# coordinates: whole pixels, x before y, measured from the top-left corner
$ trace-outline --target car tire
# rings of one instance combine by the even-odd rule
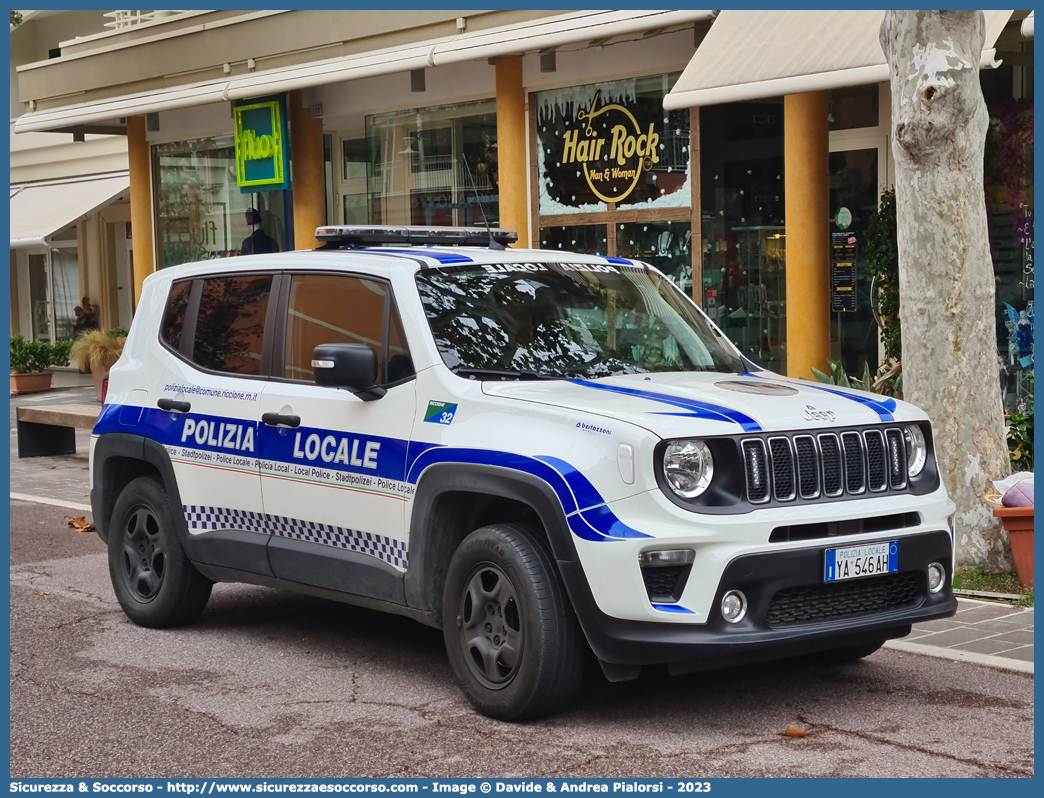
[[[182,547],[167,493],[158,477],[146,476],[135,479],[124,488],[114,506],[108,533],[108,557],[110,576],[117,599],[128,618],[140,626],[158,628],[182,625],[192,622],[202,613],[209,599],[213,583],[200,574],[188,560]]]
[[[484,715],[503,720],[524,720],[553,714],[570,704],[581,682],[588,648],[546,545],[536,531],[520,524],[495,524],[473,531],[458,547],[448,568],[443,605],[443,628],[448,657],[455,676],[473,707]]]

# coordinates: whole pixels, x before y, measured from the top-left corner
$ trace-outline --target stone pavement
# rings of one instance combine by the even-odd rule
[[[915,625],[909,636],[886,643],[888,649],[975,663],[1001,669],[1033,674],[1033,609],[1019,610],[1009,605],[960,598],[956,617]],[[34,405],[78,403],[89,404],[94,401],[90,376],[64,373],[56,384],[61,387],[52,392],[11,398],[11,493],[21,498],[32,496],[67,508],[75,514],[89,512],[88,430],[77,430],[77,454],[59,457],[17,459],[15,433],[15,407],[24,404]]]
[[[915,625],[909,636],[890,643],[888,647],[955,659],[963,659],[1005,669],[1033,673],[1034,609],[1017,609],[1010,605],[959,598],[957,614],[952,618],[937,620]]]

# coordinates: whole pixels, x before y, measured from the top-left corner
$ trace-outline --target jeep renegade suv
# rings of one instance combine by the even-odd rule
[[[92,503],[117,598],[131,621],[151,628],[189,623],[205,609],[213,582],[245,582],[278,587],[404,615],[443,630],[451,668],[476,710],[511,720],[551,713],[571,701],[591,649],[611,681],[635,678],[644,664],[666,663],[671,674],[822,650],[846,659],[865,656],[920,621],[953,615],[951,504],[939,482],[929,421],[918,408],[881,396],[781,377],[753,366],[688,298],[656,269],[634,260],[504,248],[513,233],[470,229],[341,227],[317,230],[324,249],[208,261],[166,269],[147,278],[124,354],[111,372],[108,394],[91,443]]]

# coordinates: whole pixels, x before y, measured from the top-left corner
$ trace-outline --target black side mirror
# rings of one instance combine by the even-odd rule
[[[316,385],[347,389],[364,401],[370,401],[381,398],[386,394],[386,390],[376,385],[378,373],[378,357],[372,348],[363,344],[326,344],[315,347],[311,364]]]

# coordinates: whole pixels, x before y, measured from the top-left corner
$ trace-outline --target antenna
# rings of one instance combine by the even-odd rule
[[[484,205],[480,199],[477,190],[477,186],[472,176],[466,157],[462,154],[462,158],[475,200],[475,204],[479,207],[485,226],[489,241],[488,248],[491,250],[504,250],[507,248],[494,238],[484,209]]]

